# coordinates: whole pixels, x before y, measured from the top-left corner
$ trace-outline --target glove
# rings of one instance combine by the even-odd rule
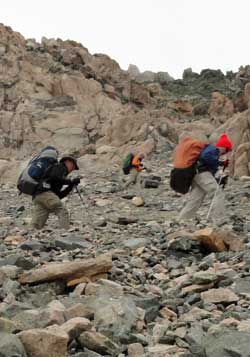
[[[229,165],[229,160],[228,159],[224,161],[221,161],[220,160],[219,165],[223,167],[223,169],[227,168]]]
[[[222,186],[223,190],[224,189],[228,181],[228,175],[221,177],[217,177],[216,180],[219,185]]]
[[[74,186],[78,186],[76,185],[80,184],[80,179],[81,178],[77,177],[71,180],[71,184]]]

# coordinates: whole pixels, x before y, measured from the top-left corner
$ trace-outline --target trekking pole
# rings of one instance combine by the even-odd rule
[[[220,188],[220,184],[222,179],[222,175],[221,175],[218,184],[217,182],[217,187],[214,194],[209,210],[207,215],[206,220],[208,220],[211,213],[212,208],[214,204],[218,191]]]
[[[77,186],[75,186],[76,192],[77,192],[80,199],[84,207],[86,208],[86,206],[82,196]]]
[[[84,208],[85,208],[87,217],[88,217],[88,221],[91,222],[91,220],[88,212],[88,208],[85,203],[81,194],[77,186],[75,186],[76,192],[77,192],[80,199],[82,203]],[[93,227],[92,226],[93,230],[93,236],[95,240],[96,237],[96,233]]]

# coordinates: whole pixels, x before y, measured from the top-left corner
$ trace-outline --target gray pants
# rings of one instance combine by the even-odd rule
[[[212,217],[214,221],[219,220],[225,217],[225,199],[223,190],[220,187],[218,190],[218,185],[213,175],[209,172],[204,172],[202,173],[196,174],[193,180],[192,187],[186,204],[179,214],[179,219],[188,219],[193,218],[198,210],[202,204],[204,200],[206,195],[213,197],[217,188],[217,191],[215,199],[213,202],[212,213]]]
[[[69,229],[69,215],[67,209],[63,205],[63,204],[57,195],[50,191],[48,191],[37,195],[34,199],[33,202],[34,205],[31,224],[32,228],[41,229],[43,228],[48,218],[50,213],[54,213],[58,218],[59,224],[59,228]]]
[[[123,185],[122,189],[124,190],[128,188],[131,184],[136,184],[136,189],[137,187],[138,194],[141,194],[142,188],[142,181],[141,172],[137,171],[136,169],[132,168],[130,171],[129,177],[125,184]]]

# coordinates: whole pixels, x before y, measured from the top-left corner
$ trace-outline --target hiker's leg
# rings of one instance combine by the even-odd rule
[[[198,183],[209,196],[213,201],[213,204],[211,212],[212,212],[212,216],[215,220],[219,222],[220,220],[225,218],[225,198],[224,191],[219,187],[217,182],[214,177],[210,172],[205,172],[199,175],[203,175],[198,179]],[[216,196],[214,197],[215,193],[216,191]]]
[[[69,216],[68,212],[57,195],[50,191],[39,194],[39,195],[36,196],[35,200],[34,198],[35,203],[39,205],[43,211],[43,212],[47,212],[47,217],[44,223],[44,225],[46,221],[50,212],[56,214],[58,218],[60,227],[63,228],[68,229],[69,227]]]
[[[137,172],[136,181],[136,186],[138,194],[139,195],[141,196],[142,194],[142,188],[143,178],[140,172]]]
[[[42,229],[44,226],[47,220],[49,215],[49,211],[42,205],[38,202],[36,201],[36,197],[33,201],[33,210],[32,215],[31,228],[38,229]]]
[[[179,215],[179,220],[188,219],[193,218],[200,207],[205,197],[205,192],[194,182],[190,193],[189,194],[187,202],[181,211]]]
[[[132,168],[130,172],[129,177],[125,184],[123,186],[123,190],[128,188],[131,184],[135,184],[137,180],[137,175],[138,177],[139,172],[133,168]]]
[[[47,192],[46,206],[48,207],[49,211],[54,213],[57,215],[59,222],[59,224],[60,228],[69,229],[70,222],[69,218],[69,214],[67,210],[61,201],[58,196],[51,192]]]

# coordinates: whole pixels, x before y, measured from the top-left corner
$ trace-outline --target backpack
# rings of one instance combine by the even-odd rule
[[[196,168],[196,164],[201,152],[207,144],[198,140],[190,138],[185,138],[178,144],[175,150],[174,155],[173,165],[174,167],[171,172],[170,177],[170,185],[173,190],[177,192],[182,194],[186,194],[189,190],[192,184],[193,179],[197,171]]]
[[[41,151],[39,155],[35,156],[32,160],[31,159],[25,169],[22,171],[18,179],[17,186],[20,193],[24,193],[30,195],[34,195],[37,188],[39,184],[45,179],[48,172],[51,167],[58,162],[58,152],[54,147],[48,146]]]
[[[123,166],[122,168],[125,175],[128,175],[129,174],[132,167],[132,163],[134,156],[134,154],[132,153],[128,153],[123,162]]]

